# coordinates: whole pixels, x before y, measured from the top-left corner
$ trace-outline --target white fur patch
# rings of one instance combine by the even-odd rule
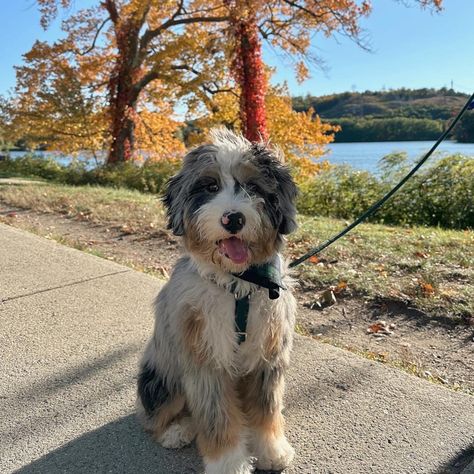
[[[161,445],[165,448],[172,449],[179,449],[191,443],[196,434],[190,417],[185,417],[177,422],[171,424],[161,436],[158,440]]]
[[[242,439],[235,448],[228,450],[225,454],[215,461],[211,461],[205,458],[205,470],[206,474],[251,474],[253,471],[252,459],[248,456],[245,443]]]
[[[256,437],[253,447],[254,453],[257,458],[256,467],[263,470],[282,470],[290,465],[294,457],[295,453],[294,449],[289,443],[284,436],[282,436],[276,439],[272,439],[260,437]]]

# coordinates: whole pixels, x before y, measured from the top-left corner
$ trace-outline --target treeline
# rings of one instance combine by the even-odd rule
[[[404,141],[409,140],[413,141],[430,140],[437,139],[443,130],[443,122],[437,120],[410,118],[398,117],[400,118],[374,119],[368,119],[364,118],[360,119],[345,118],[332,120],[333,124],[340,125],[341,129],[336,135],[336,142],[391,141]]]
[[[312,107],[321,118],[342,126],[342,130],[335,137],[336,142],[362,141],[421,140],[431,140],[437,138],[448,122],[461,108],[467,99],[469,95],[445,88],[439,89],[426,88],[420,89],[411,89],[404,88],[395,90],[383,91],[348,92],[318,97],[308,96],[293,97],[293,108],[297,111],[306,111]],[[468,112],[451,138],[459,141],[474,142],[474,125],[473,112]]]

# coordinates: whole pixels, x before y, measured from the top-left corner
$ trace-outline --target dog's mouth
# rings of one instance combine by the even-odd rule
[[[224,256],[229,259],[235,264],[243,264],[247,262],[249,258],[249,248],[247,244],[240,239],[236,237],[231,237],[219,241],[218,246],[219,252]]]

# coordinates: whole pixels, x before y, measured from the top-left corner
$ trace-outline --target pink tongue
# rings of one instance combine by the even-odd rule
[[[220,241],[219,246],[220,251],[230,258],[234,263],[241,264],[246,262],[248,257],[248,249],[246,245],[239,239],[235,237],[231,237]]]

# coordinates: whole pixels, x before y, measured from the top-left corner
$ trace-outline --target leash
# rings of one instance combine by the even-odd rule
[[[288,266],[292,268],[302,263],[312,256],[316,255],[341,238],[362,222],[372,215],[392,196],[407,182],[428,159],[454,128],[464,114],[469,109],[474,109],[474,92],[447,129],[441,135],[432,147],[412,169],[407,174],[401,181],[349,225],[340,232],[317,247],[312,249],[302,256],[292,261]],[[268,289],[270,299],[274,299],[279,298],[279,289],[286,289],[281,280],[279,272],[279,262],[271,262],[260,266],[253,266],[244,272],[239,274],[232,274],[238,278],[256,284],[261,287]],[[238,339],[238,344],[245,342],[247,335],[247,326],[250,303],[250,293],[240,298],[235,298],[235,328]],[[236,284],[229,290],[233,293],[235,293]]]
[[[312,249],[302,256],[292,261],[289,265],[290,268],[296,267],[314,255],[318,254],[341,238],[362,222],[372,215],[411,178],[426,161],[451,132],[464,114],[468,110],[474,109],[474,92],[447,129],[441,135],[432,147],[412,169],[408,172],[404,178],[378,201],[371,206],[362,214],[349,225],[340,232],[316,247]]]

